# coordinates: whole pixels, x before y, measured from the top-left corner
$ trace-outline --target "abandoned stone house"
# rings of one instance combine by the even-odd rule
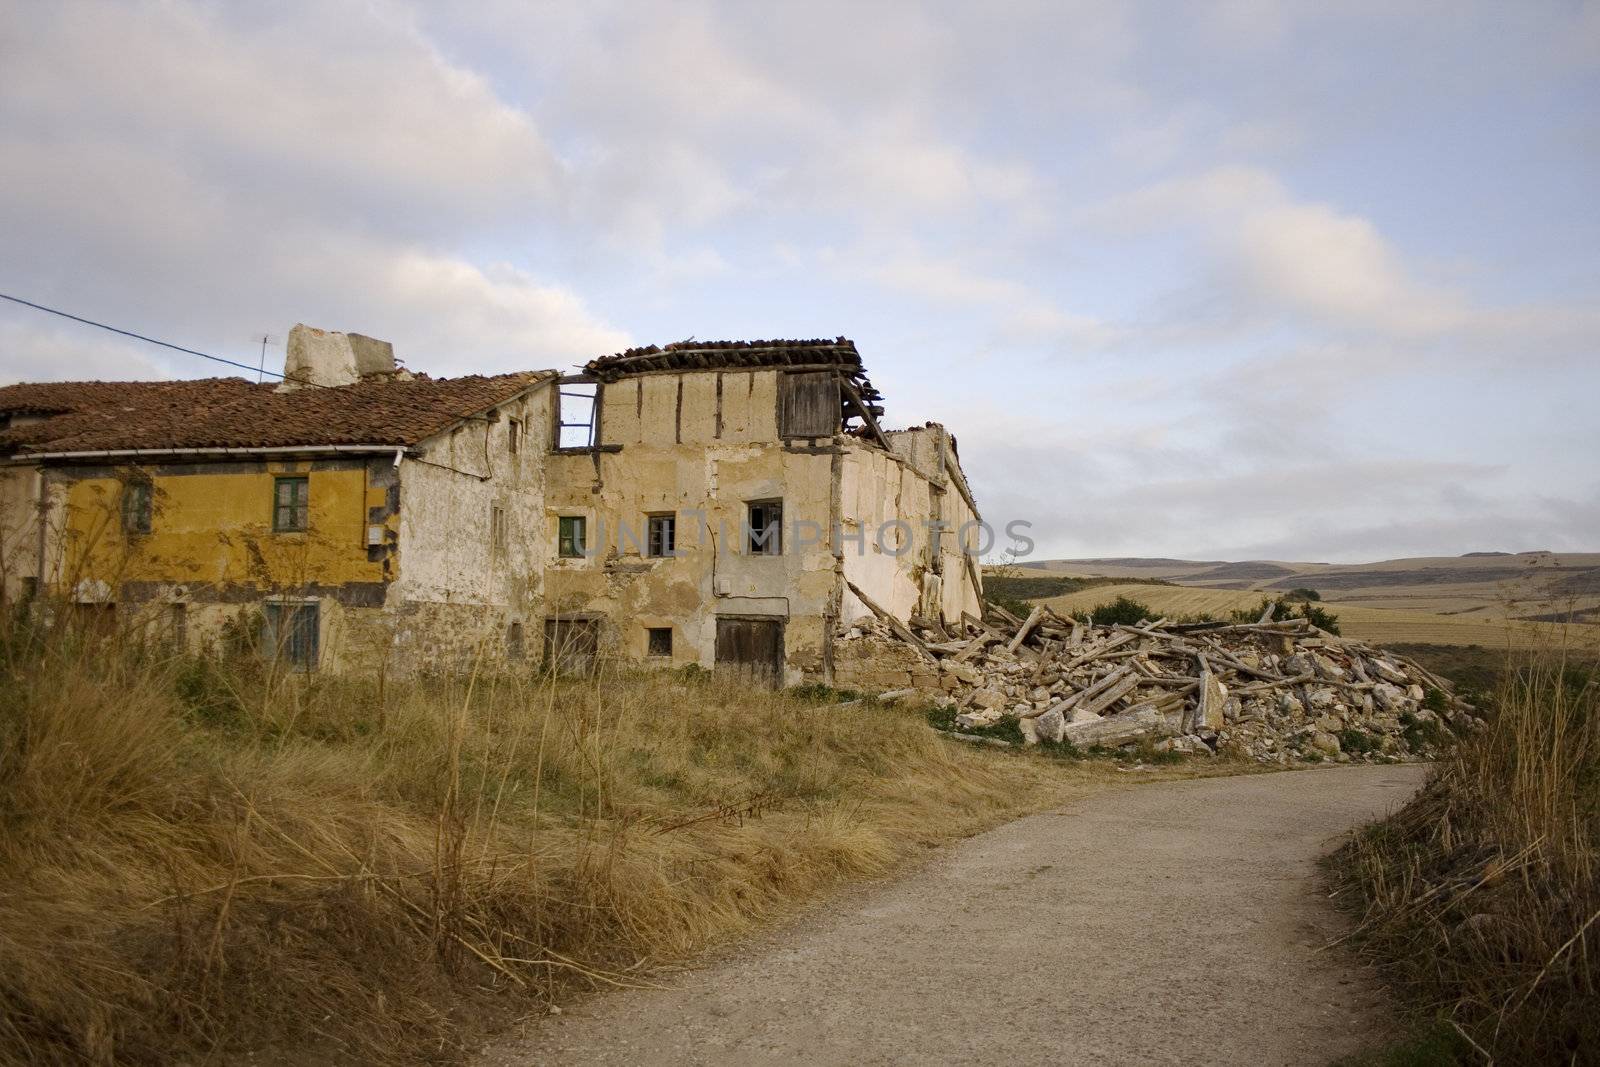
[[[866,613],[951,622],[980,612],[981,577],[971,553],[979,517],[950,436],[939,424],[888,432],[856,347],[847,340],[681,343],[593,359],[577,375],[546,371],[437,380],[399,368],[387,343],[298,325],[290,335],[283,383],[258,385],[236,377],[187,381],[24,383],[0,388],[0,573],[7,602],[30,600],[91,619],[126,618],[192,645],[246,639],[304,668],[408,670],[469,655],[586,660],[598,652],[659,664],[741,667],[780,683],[835,679],[835,637]]]

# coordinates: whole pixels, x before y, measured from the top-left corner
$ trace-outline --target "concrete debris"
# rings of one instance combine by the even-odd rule
[[[1085,625],[1039,604],[1024,620],[992,607],[981,621],[924,626],[919,618],[892,627],[880,618],[857,619],[839,637],[858,676],[871,677],[874,661],[886,661],[879,674],[910,680],[912,693],[956,709],[956,730],[973,732],[1013,719],[1023,743],[1112,748],[1153,747],[1158,751],[1231,755],[1264,763],[1389,761],[1434,757],[1451,736],[1482,728],[1473,708],[1453,697],[1448,683],[1400,655],[1321,631],[1304,620],[1246,623]]]

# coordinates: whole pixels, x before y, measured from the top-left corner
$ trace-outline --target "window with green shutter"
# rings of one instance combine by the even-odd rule
[[[584,516],[560,516],[559,520],[558,541],[558,556],[565,558],[579,558],[585,556],[586,540],[586,521]]]
[[[276,478],[274,489],[273,528],[274,532],[296,532],[307,531],[309,524],[309,480],[306,476]]]
[[[124,483],[121,500],[123,527],[126,532],[132,534],[150,534],[152,523],[152,487],[149,482],[136,480]]]

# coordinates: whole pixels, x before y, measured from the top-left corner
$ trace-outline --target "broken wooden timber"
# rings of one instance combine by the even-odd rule
[[[1027,618],[1021,625],[1007,646],[1007,652],[1015,653],[1032,630],[1036,626],[1047,610],[1044,606],[1040,605],[1033,608]]]
[[[846,584],[848,588],[865,606],[886,623],[899,638],[909,643],[926,659],[936,662],[935,658],[920,638],[894,616],[887,612],[858,587],[847,579]]]

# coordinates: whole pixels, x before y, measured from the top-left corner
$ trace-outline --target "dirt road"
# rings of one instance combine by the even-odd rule
[[[666,988],[602,995],[539,1022],[485,1054],[483,1067],[516,1064],[878,1064],[1321,1063],[1381,1040],[1390,1023],[1376,986],[1340,953],[1318,950],[1343,924],[1317,887],[1315,861],[1342,831],[1398,805],[1422,782],[1423,767],[1398,766],[1331,769],[1159,784],[1101,794],[969,839],[905,878],[843,895],[822,912],[710,966],[669,979]]]

